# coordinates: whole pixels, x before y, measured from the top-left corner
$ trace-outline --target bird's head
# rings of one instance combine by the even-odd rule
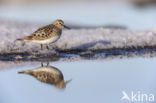
[[[62,80],[57,83],[56,84],[56,88],[61,89],[65,89],[67,84],[71,82],[73,80],[71,79],[67,81]]]
[[[66,82],[65,84],[64,80],[61,81],[56,84],[56,88],[61,89],[65,89],[66,87]]]
[[[61,29],[65,28],[70,29],[68,26],[64,25],[64,22],[61,20],[57,20],[52,23],[58,28]]]

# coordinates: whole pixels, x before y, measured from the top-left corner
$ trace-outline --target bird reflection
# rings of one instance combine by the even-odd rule
[[[67,82],[68,84],[71,80],[71,79],[67,81],[64,81],[64,77],[61,71],[58,69],[54,67],[49,65],[49,64],[48,62],[46,66],[43,65],[43,63],[41,63],[41,67],[36,68],[31,70],[29,70],[18,72],[18,73],[22,74],[26,74],[34,77],[38,80],[44,83],[50,84],[55,86],[55,87],[59,89],[63,89],[66,88]]]

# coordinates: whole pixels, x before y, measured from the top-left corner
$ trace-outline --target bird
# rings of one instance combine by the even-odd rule
[[[41,46],[41,50],[43,50],[43,45],[46,45],[46,47],[49,51],[49,46],[47,46],[51,43],[53,43],[57,41],[60,37],[62,33],[62,30],[63,28],[70,29],[68,26],[64,25],[64,21],[60,19],[56,20],[51,24],[45,26],[38,29],[30,35],[22,38],[16,39],[16,41],[28,41],[40,44]]]
[[[43,65],[43,63],[41,63],[41,66],[37,68],[31,70],[27,70],[18,72],[20,74],[26,74],[34,77],[41,82],[48,84],[53,85],[57,88],[59,89],[63,89],[66,88],[66,84],[70,82],[71,80],[71,79],[67,81],[64,81],[64,77],[61,71],[55,67],[49,65],[49,64],[48,62],[46,66]]]

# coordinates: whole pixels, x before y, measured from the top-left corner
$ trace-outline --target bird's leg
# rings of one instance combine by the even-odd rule
[[[41,67],[43,67],[44,66],[42,61],[41,63]]]
[[[41,50],[43,50],[43,44],[41,44]]]
[[[47,62],[47,66],[49,66],[49,62]]]
[[[46,48],[49,50],[48,44],[46,44]]]

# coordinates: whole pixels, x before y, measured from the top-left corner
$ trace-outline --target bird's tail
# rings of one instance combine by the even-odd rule
[[[24,39],[22,38],[18,38],[20,39],[16,39],[15,41],[24,41]]]
[[[33,36],[31,35],[32,36],[27,36],[23,38],[16,39],[16,41],[27,41],[32,40]]]
[[[24,74],[33,75],[33,72],[28,70],[29,71],[23,71],[17,72],[20,74]]]
[[[22,39],[20,38],[18,39],[14,40],[16,41],[22,41]]]
[[[24,71],[21,71],[17,73],[21,74],[24,74],[26,72]]]
[[[21,72],[17,72],[20,74],[27,74],[27,71],[19,71]]]

